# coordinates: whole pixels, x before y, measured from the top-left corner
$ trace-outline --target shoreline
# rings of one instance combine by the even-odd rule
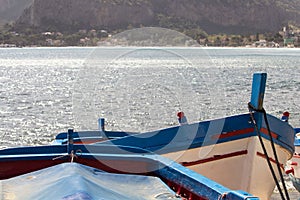
[[[300,47],[258,47],[240,46],[236,47],[226,46],[200,46],[202,45],[196,46],[129,46],[131,45],[125,46],[116,45],[116,46],[110,45],[112,46],[26,46],[22,47],[12,46],[0,46],[0,49],[32,49],[37,48],[35,49],[42,48],[48,49],[53,48],[99,48],[191,48],[216,49],[261,49],[259,50],[268,49],[300,49]]]

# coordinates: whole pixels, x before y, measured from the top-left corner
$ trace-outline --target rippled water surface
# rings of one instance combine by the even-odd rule
[[[256,49],[234,48],[99,48],[24,48],[20,49],[0,49],[0,119],[1,146],[48,144],[58,132],[71,128],[80,129],[97,129],[97,118],[102,117],[106,118],[108,130],[143,131],[166,127],[177,123],[176,112],[180,110],[184,111],[190,121],[209,119],[247,112],[247,104],[250,98],[252,74],[258,71],[264,71],[268,73],[267,87],[264,105],[268,112],[279,117],[283,111],[288,110],[291,114],[290,123],[295,126],[300,126],[299,101],[298,95],[300,88],[300,49]]]
[[[190,121],[209,119],[247,112],[247,104],[250,98],[252,74],[258,71],[263,71],[268,73],[267,85],[264,106],[267,112],[280,117],[282,113],[287,110],[291,113],[290,123],[295,127],[300,126],[299,101],[298,96],[300,92],[300,49],[262,49],[228,48],[128,48],[36,48],[0,49],[0,125],[1,147],[24,145],[38,145],[50,143],[57,133],[72,128],[76,130],[89,129],[97,129],[97,118],[102,117],[106,118],[107,129],[113,130],[136,131],[143,131],[166,127],[177,124],[176,112],[180,110],[184,111]]]

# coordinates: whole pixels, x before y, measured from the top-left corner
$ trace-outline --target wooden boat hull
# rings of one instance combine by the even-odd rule
[[[269,199],[273,191],[275,186],[265,155],[263,151],[255,128],[250,119],[250,114],[242,114],[224,118],[169,128],[151,132],[130,134],[117,138],[103,140],[96,145],[111,145],[132,146],[150,151],[162,155],[175,161],[203,175],[232,189],[238,189],[246,191],[263,199]],[[280,164],[282,171],[287,160],[290,159],[294,152],[293,141],[294,130],[288,123],[284,122],[273,116],[267,115],[268,120],[271,125],[271,136],[274,141]],[[271,148],[270,138],[265,124],[262,120],[260,131],[274,170],[276,168],[276,161]],[[254,116],[257,121],[261,118],[261,113],[254,113]],[[279,180],[279,172],[275,170],[277,178]],[[111,132],[103,132],[102,134],[108,133],[108,139]],[[79,137],[76,141],[85,141]]]
[[[249,122],[250,114],[243,114],[215,120],[165,129],[159,131],[139,134],[122,138],[106,141],[98,143],[99,145],[104,144],[132,146],[160,154],[177,162],[203,175],[232,189],[238,189],[246,191],[263,199],[269,199],[275,187],[271,172],[270,172],[266,158],[253,124]],[[282,172],[284,172],[284,166],[287,160],[291,158],[294,152],[293,145],[293,140],[294,130],[289,124],[280,120],[268,114],[268,120],[271,125],[271,135],[274,142]],[[260,130],[269,158],[272,164],[273,168],[277,170],[275,157],[272,151],[270,138],[263,122]],[[212,127],[213,124],[222,124],[221,128]],[[255,113],[254,117],[259,118],[260,113]],[[279,172],[275,170],[277,178],[279,180]]]
[[[173,189],[173,199],[177,199],[175,193],[183,198],[194,199],[221,199],[224,195],[228,199],[244,200],[247,199],[256,200],[259,199],[245,192],[231,190],[205,177],[182,166],[177,163],[158,155],[150,154],[140,149],[136,149],[123,147],[119,147],[127,150],[126,154],[124,151],[116,152],[116,147],[108,146],[98,146],[92,145],[88,148],[83,145],[57,145],[53,146],[33,147],[16,148],[0,150],[0,163],[1,169],[0,174],[0,178],[6,180],[0,181],[0,191],[13,192],[16,197],[19,191],[22,195],[22,190],[15,190],[14,188],[8,189],[4,186],[8,181],[18,185],[18,181],[14,181],[15,178],[7,179],[6,178],[22,174],[21,178],[26,179],[28,184],[21,188],[29,188],[28,194],[16,199],[30,199],[31,195],[30,190],[36,190],[36,186],[31,188],[32,181],[27,180],[38,178],[41,173],[49,170],[45,167],[52,166],[60,166],[60,163],[68,163],[74,166],[78,163],[98,169],[90,171],[89,175],[97,174],[97,170],[101,170],[113,174],[113,173],[134,175],[151,176],[159,178],[164,184],[169,186],[168,190]],[[97,183],[96,177],[91,178],[83,177],[79,178],[84,181],[72,180],[73,168],[68,168],[69,170],[65,171],[65,177],[70,177],[68,187],[74,189],[69,194],[64,191],[60,191],[65,197],[69,197],[73,195],[80,194],[87,196],[92,196],[93,192],[97,193],[104,188],[93,185],[97,190],[90,191],[90,187],[87,188],[79,185],[86,180]],[[45,186],[56,188],[59,186],[60,182],[53,181]],[[53,178],[46,173],[42,176],[46,179]],[[71,148],[71,152],[77,152],[72,154],[64,153]],[[8,199],[14,195],[6,193]],[[23,174],[30,171],[34,171],[33,174]],[[44,195],[43,191],[36,195]],[[37,169],[43,169],[42,172],[38,172]],[[127,153],[131,151],[136,153],[133,154]],[[52,193],[54,191],[46,191]]]
[[[274,189],[274,182],[265,180],[272,180],[272,176],[268,169],[268,165],[260,144],[257,137],[251,137],[249,138],[243,139],[236,141],[228,142],[224,144],[219,144],[212,146],[203,147],[198,149],[193,149],[182,152],[169,153],[164,155],[169,158],[177,158],[177,162],[188,168],[213,180],[229,188],[239,190],[243,190],[248,192],[263,199],[269,199]],[[284,164],[289,158],[291,154],[287,151],[278,145],[276,145],[278,157],[279,157],[282,172],[284,172]],[[275,159],[271,156],[273,168],[276,169],[276,164]],[[271,152],[271,148],[268,144],[267,147],[268,151]],[[277,171],[276,175],[279,180],[279,174]],[[270,142],[264,139],[265,144],[266,143]]]

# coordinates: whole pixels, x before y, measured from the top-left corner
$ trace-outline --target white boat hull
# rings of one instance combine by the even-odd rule
[[[193,170],[233,190],[244,190],[264,200],[269,199],[275,187],[275,182],[271,181],[273,178],[258,138],[256,136],[224,143],[213,145],[177,152],[165,154],[163,155]],[[290,152],[276,144],[275,144],[282,172],[284,169],[283,165],[291,156]],[[277,179],[279,179],[279,175],[273,153],[271,153],[271,144],[269,140],[263,139],[272,164],[276,172]]]

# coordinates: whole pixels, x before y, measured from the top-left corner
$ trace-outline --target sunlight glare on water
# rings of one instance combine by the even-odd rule
[[[267,112],[279,117],[287,109],[291,114],[290,123],[295,126],[299,126],[300,122],[298,93],[300,89],[299,75],[300,71],[298,66],[300,50],[288,49],[204,48],[117,48],[44,48],[0,49],[0,79],[1,85],[0,96],[1,100],[0,107],[2,146],[48,144],[58,132],[65,131],[69,128],[82,129],[97,129],[97,117],[104,117],[107,121],[107,129],[130,131],[144,131],[162,128],[177,124],[176,112],[180,110],[185,111],[189,121],[195,121],[221,117],[229,115],[247,112],[247,104],[250,98],[252,74],[258,71],[264,71],[268,73],[267,86],[264,105]],[[90,61],[90,56],[97,53],[97,66]]]

